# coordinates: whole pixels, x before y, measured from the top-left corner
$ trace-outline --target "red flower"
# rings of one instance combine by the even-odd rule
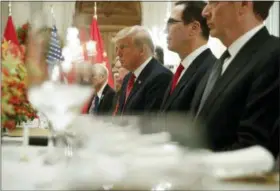
[[[16,106],[15,108],[15,112],[18,113],[19,113],[20,109],[21,108]]]
[[[29,23],[24,23],[26,24],[22,25],[22,29],[27,30],[29,27]]]
[[[5,76],[9,76],[9,73],[7,69],[2,67],[2,71]]]
[[[25,84],[21,82],[22,83],[18,83],[17,85],[17,88],[22,89],[24,89],[25,88]]]
[[[14,129],[16,126],[16,124],[14,120],[8,120],[7,122],[6,120],[3,126],[6,128],[10,129]]]
[[[14,104],[20,104],[20,100],[19,97],[15,96],[11,96],[9,100],[9,103]]]

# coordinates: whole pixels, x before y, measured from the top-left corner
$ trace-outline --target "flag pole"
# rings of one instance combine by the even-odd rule
[[[12,5],[11,1],[9,1],[8,6],[9,12],[9,16],[12,16]]]
[[[52,24],[54,28],[55,26],[57,34],[58,34],[58,32],[56,26],[55,14],[54,11],[53,4],[51,4],[50,7],[51,14],[52,20]],[[63,73],[62,66],[61,62],[57,61],[55,62],[57,63],[55,63],[58,67],[63,79],[63,81],[66,85],[68,82],[68,81],[64,74]],[[52,143],[49,144],[51,148],[53,144],[52,139],[50,139],[48,140]]]
[[[93,16],[96,20],[97,18],[97,4],[95,0],[94,5],[94,14]]]
[[[51,9],[51,13],[53,25],[56,25],[55,20],[55,16],[54,11],[53,4],[51,4],[50,9]]]

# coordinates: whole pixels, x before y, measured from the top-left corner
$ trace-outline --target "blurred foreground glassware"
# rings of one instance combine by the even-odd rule
[[[119,118],[101,117],[94,117],[87,115],[82,116],[78,116],[69,129],[73,136],[72,143],[76,149],[74,155],[67,165],[65,165],[57,175],[58,179],[53,183],[54,189],[73,190],[150,190],[201,190],[206,189],[205,182],[210,179],[209,176],[212,172],[203,163],[200,159],[209,153],[206,151],[189,150],[177,144],[170,134],[163,131],[167,128],[157,128],[156,122],[151,125],[155,128],[149,132],[145,129],[141,129],[142,121],[139,121],[139,117],[131,117],[127,116]],[[188,138],[191,134],[185,137]]]
[[[69,28],[68,31],[66,44],[62,51],[61,49],[57,31],[55,25],[51,26],[46,25],[49,14],[42,11],[40,11],[32,17],[31,26],[28,37],[26,64],[28,75],[28,97],[30,102],[36,109],[45,114],[50,121],[50,125],[51,137],[59,137],[63,139],[65,129],[71,124],[74,119],[80,112],[82,106],[90,96],[92,92],[91,83],[83,83],[83,79],[88,77],[90,69],[90,65],[82,59],[83,57],[82,45],[80,43],[78,36],[78,29],[74,28]],[[61,141],[67,150],[71,147],[69,143]],[[93,53],[95,48],[92,42],[87,50],[91,49]]]

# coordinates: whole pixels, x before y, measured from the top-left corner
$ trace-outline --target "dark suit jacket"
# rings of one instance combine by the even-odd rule
[[[98,106],[96,115],[110,115],[112,114],[113,106],[113,102],[115,95],[115,91],[107,84],[104,89],[102,93],[102,95],[99,101],[99,105]],[[91,99],[90,103],[92,103],[93,100],[95,96],[94,94]],[[89,113],[90,106],[88,107],[88,111]]]
[[[163,99],[163,96],[172,78],[172,72],[167,69],[155,59],[154,58],[147,64],[138,77],[135,82],[131,92],[125,105],[125,95],[128,82],[132,73],[127,74],[124,79],[120,92],[119,103],[118,114],[132,115],[136,115],[143,112],[155,112],[159,110]]]
[[[222,76],[217,82],[208,97],[201,111],[199,116],[202,122],[205,122],[209,137],[212,149],[216,151],[237,149],[255,145],[261,145],[268,149],[276,156],[279,151],[279,147],[274,146],[270,143],[279,143],[279,136],[272,137],[271,134],[276,123],[279,113],[279,55],[280,47],[279,38],[270,36],[265,26],[247,42],[232,61]],[[194,113],[196,113],[210,72],[210,71],[201,82],[195,94],[192,105]],[[270,139],[277,139],[276,141]]]
[[[164,112],[170,112],[170,111],[174,112],[189,111],[190,109],[192,98],[193,100],[194,93],[198,84],[201,80],[203,76],[206,72],[208,68],[212,66],[212,65],[216,60],[215,56],[212,53],[210,49],[207,49],[200,54],[191,64],[187,69],[176,86],[176,87],[172,94],[170,96],[170,90],[172,85],[172,81],[169,85],[165,94],[162,105],[161,106],[161,111]]]

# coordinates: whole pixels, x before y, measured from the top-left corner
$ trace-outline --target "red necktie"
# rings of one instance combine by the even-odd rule
[[[172,84],[170,92],[171,95],[174,90],[176,86],[182,72],[184,68],[182,64],[180,64],[177,68],[177,69],[174,75],[172,80]]]
[[[115,107],[115,110],[113,112],[113,116],[117,116],[116,115],[118,111],[119,105],[119,101],[118,101]]]
[[[134,74],[132,72],[132,75],[131,75],[129,80],[128,83],[126,90],[126,101],[127,99],[130,94],[134,84],[135,78],[136,78]]]

